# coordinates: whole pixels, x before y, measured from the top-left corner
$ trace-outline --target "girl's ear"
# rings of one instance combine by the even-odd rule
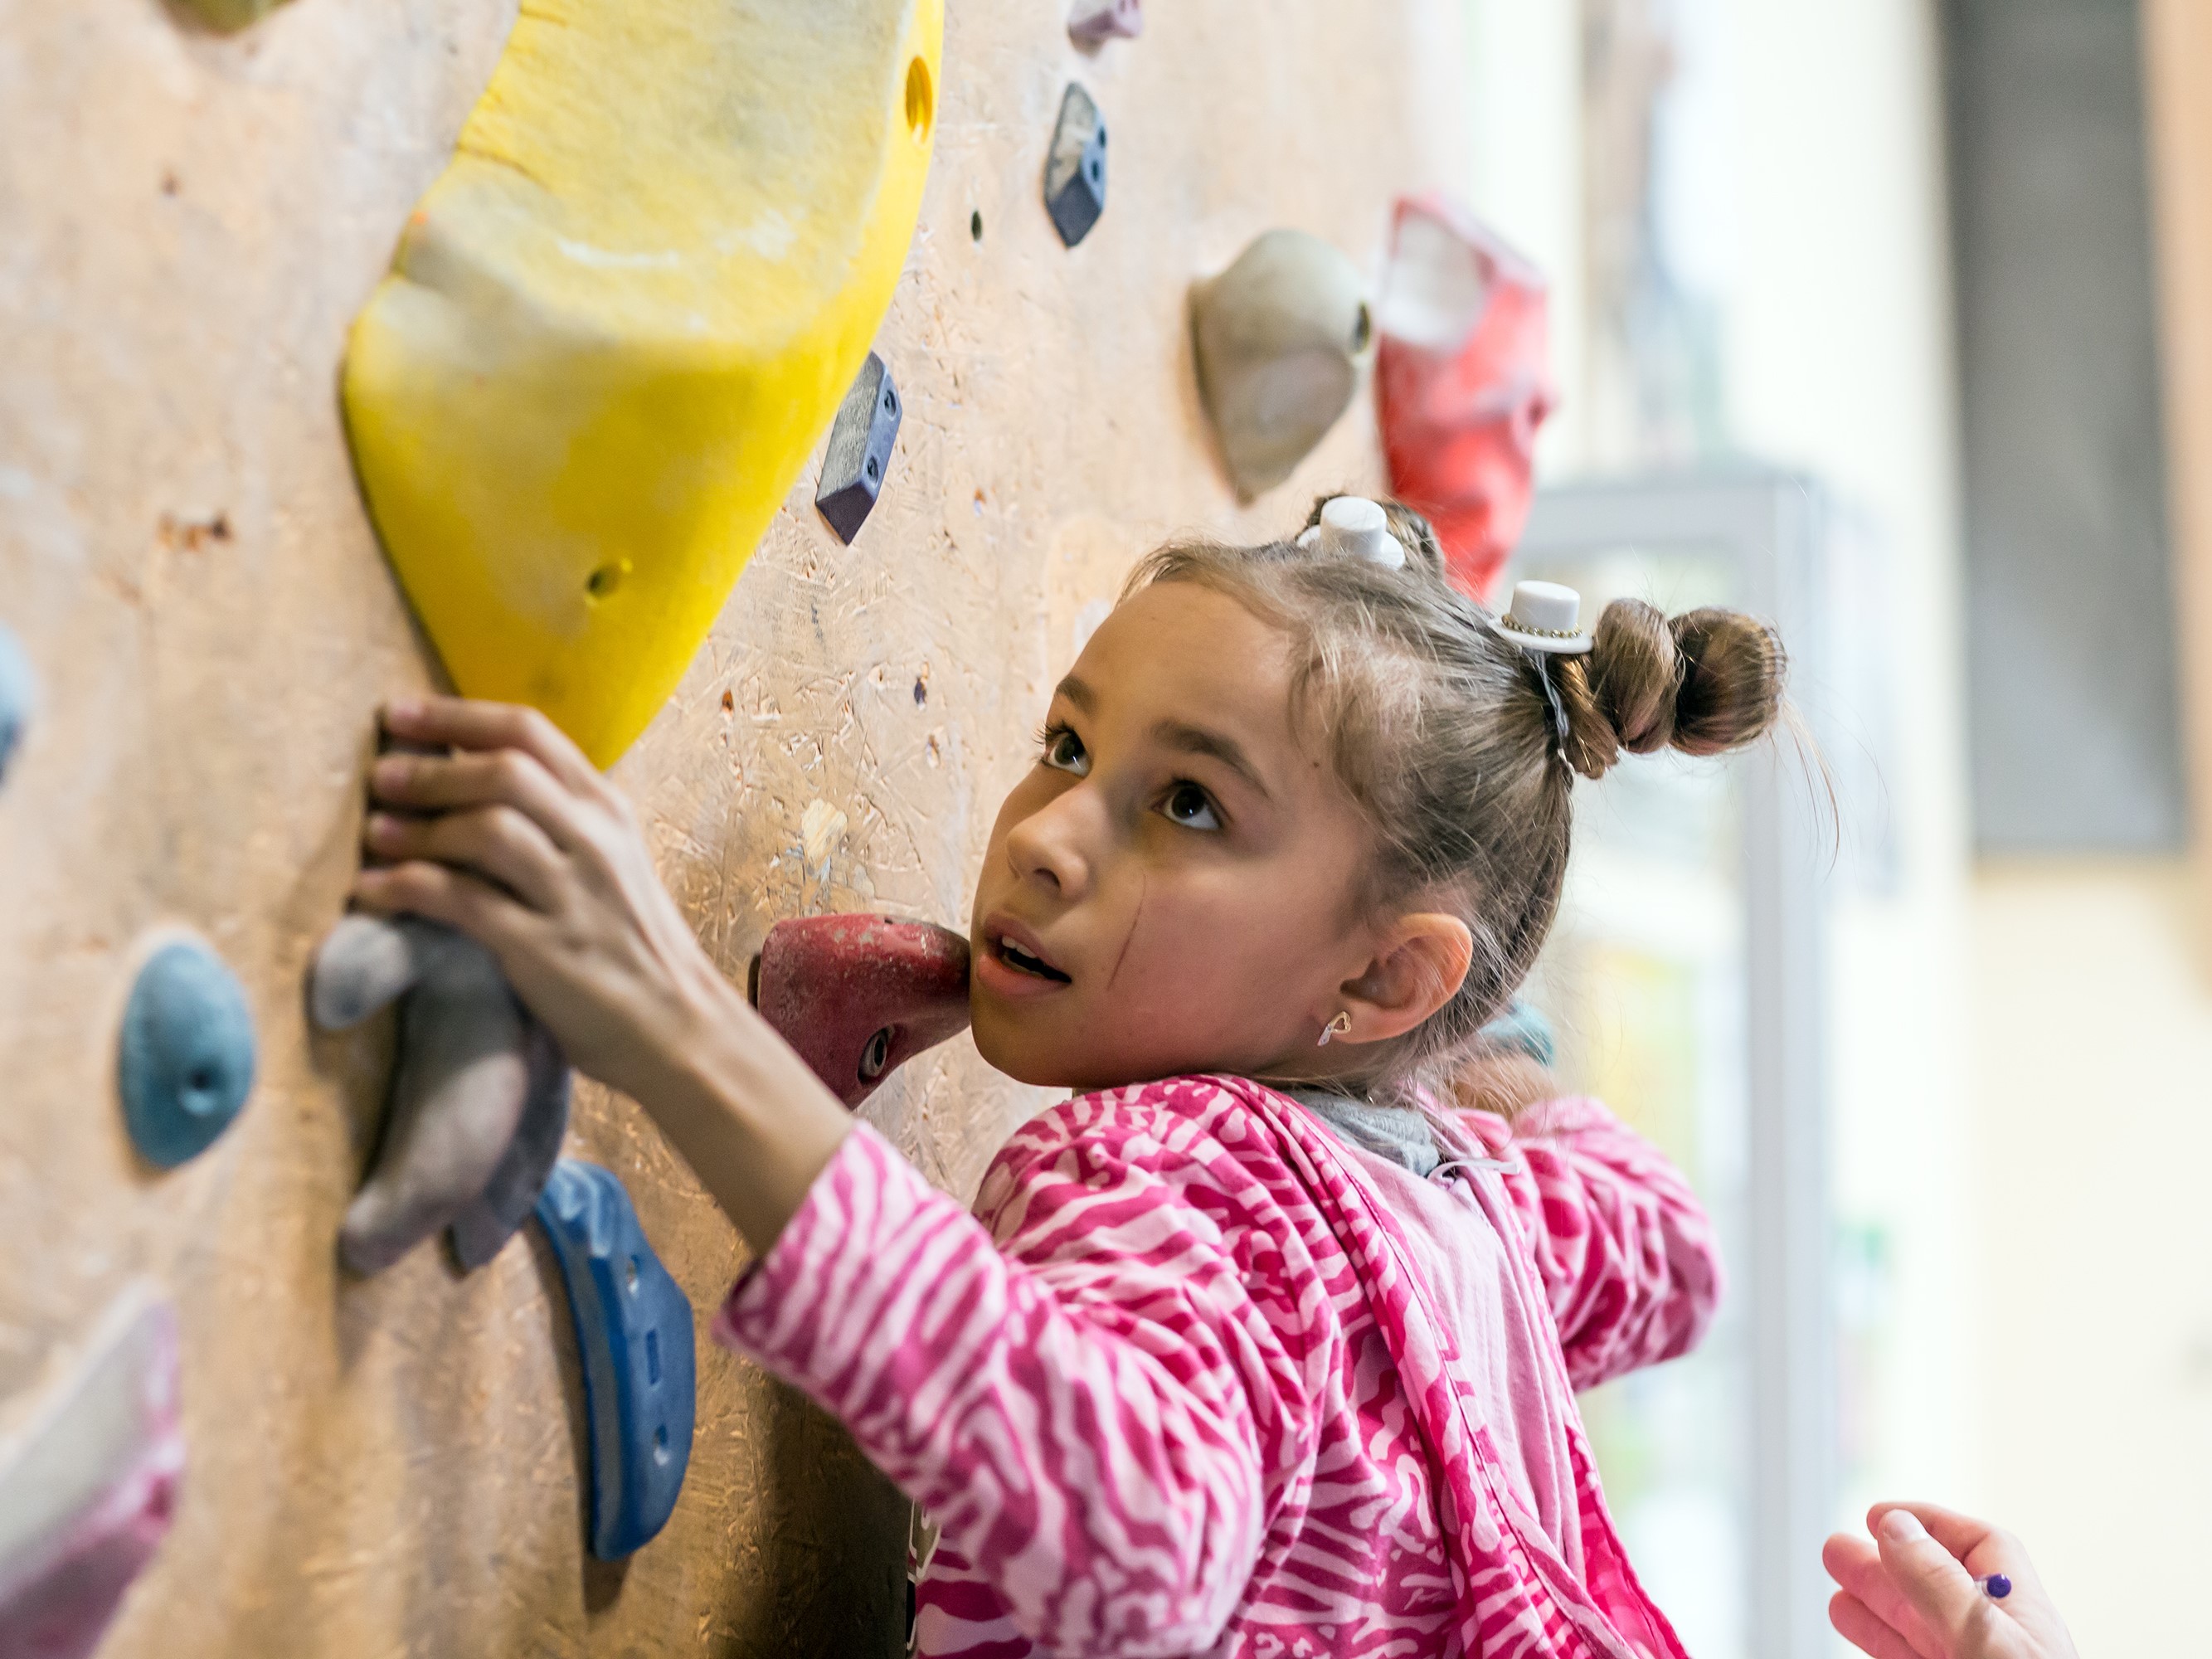
[[[1340,987],[1351,1022],[1344,1039],[1355,1043],[1386,1041],[1414,1029],[1444,1006],[1459,989],[1470,967],[1473,945],[1470,929],[1461,917],[1445,913],[1413,913],[1399,917],[1382,935],[1377,952],[1364,971]]]

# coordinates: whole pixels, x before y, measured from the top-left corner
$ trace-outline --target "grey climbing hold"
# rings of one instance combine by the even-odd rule
[[[1085,238],[1103,212],[1106,193],[1106,128],[1096,103],[1080,85],[1071,82],[1065,91],[1044,172],[1044,197],[1048,210],[1064,246],[1073,248]]]
[[[872,350],[847,394],[834,421],[817,484],[815,505],[842,542],[849,546],[874,506],[886,477],[902,418],[901,401],[894,380],[881,358]]]
[[[1349,405],[1373,345],[1372,321],[1361,275],[1350,259],[1329,244],[1304,232],[1278,228],[1261,234],[1218,276],[1194,284],[1191,295],[1194,347],[1200,392],[1237,490],[1248,500],[1284,481]]]
[[[483,1192],[461,1210],[451,1224],[449,1237],[456,1261],[465,1272],[488,1264],[530,1216],[557,1162],[568,1127],[571,1096],[569,1067],[549,1031],[533,1018],[527,1020],[525,1044],[527,1083],[520,1124]]]
[[[234,1121],[250,1093],[255,1069],[255,1033],[243,990],[229,968],[204,943],[181,939],[159,949],[139,971],[125,1009],[119,1042],[118,1076],[127,1127],[140,1153],[157,1168],[174,1168],[204,1151]]]
[[[9,763],[34,711],[36,701],[36,678],[29,663],[13,635],[3,626],[0,626],[0,781],[4,780]]]
[[[599,1559],[620,1559],[650,1540],[664,1526],[680,1494],[693,1437],[696,1403],[696,1361],[692,1305],[651,1249],[622,1183],[611,1171],[588,1163],[564,1159],[555,1169],[535,1211],[558,1260],[569,1298],[584,1381],[591,1455],[590,1548]]]
[[[340,1255],[349,1270],[366,1277],[380,1272],[441,1228],[450,1226],[455,1255],[465,1270],[487,1263],[529,1213],[556,1158],[567,1124],[570,1073],[550,1035],[514,998],[495,957],[464,934],[422,919],[355,915],[343,918],[319,947],[309,981],[309,1016],[322,1030],[344,1029],[400,999],[395,1060],[382,1136],[370,1171],[349,1209],[340,1234]]]
[[[1079,46],[1095,50],[1110,38],[1135,38],[1141,34],[1143,25],[1142,0],[1074,0],[1066,25],[1070,37]]]

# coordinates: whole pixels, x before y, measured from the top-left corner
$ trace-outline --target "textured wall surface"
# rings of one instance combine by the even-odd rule
[[[46,709],[0,800],[0,1428],[131,1273],[156,1274],[180,1303],[191,1463],[177,1527],[110,1640],[111,1656],[884,1653],[897,1643],[906,1513],[832,1425],[728,1354],[702,1349],[698,1438],[684,1496],[665,1534],[621,1569],[583,1557],[577,1378],[556,1276],[534,1236],[464,1282],[428,1248],[368,1284],[338,1274],[331,1242],[373,1133],[386,1033],[309,1042],[301,1012],[301,969],[349,882],[375,701],[429,681],[429,665],[359,509],[333,396],[343,335],[495,62],[513,14],[491,0],[295,0],[240,37],[212,39],[149,0],[0,0],[0,617],[22,635],[46,684]],[[1315,230],[1372,267],[1393,190],[1448,183],[1458,167],[1457,53],[1448,0],[1156,4],[1143,40],[1079,56],[1048,0],[965,0],[948,21],[936,160],[914,250],[879,343],[908,400],[887,498],[849,550],[811,513],[811,466],[671,705],[616,772],[647,813],[665,872],[713,949],[735,971],[776,915],[869,905],[963,923],[975,857],[1079,626],[1138,550],[1192,525],[1279,532],[1316,488],[1376,478],[1366,396],[1286,487],[1240,511],[1212,454],[1190,380],[1183,289],[1273,222]],[[161,1176],[133,1162],[113,1094],[112,1050],[136,939],[166,921],[202,929],[246,979],[262,1036],[261,1081],[236,1127],[199,1161]],[[741,1262],[735,1238],[634,1106],[585,1087],[569,1149],[613,1166],[702,1316]],[[868,1112],[945,1188],[965,1195],[1004,1132],[1040,1099],[989,1076],[963,1040],[884,1090]],[[1070,74],[1093,88],[1112,130],[1109,209],[1085,243],[1061,249],[1038,198],[1050,124]],[[815,799],[845,814],[844,834],[810,864],[799,825]]]

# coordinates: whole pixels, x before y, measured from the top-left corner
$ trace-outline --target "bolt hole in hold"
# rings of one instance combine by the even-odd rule
[[[592,601],[596,602],[609,598],[619,589],[632,568],[629,560],[623,559],[598,568],[592,572],[586,583],[586,596]]]
[[[909,64],[905,87],[905,114],[910,131],[918,142],[929,138],[933,113],[933,89],[929,69],[925,58],[916,56]]]
[[[640,1268],[637,1258],[631,1255],[626,1263],[625,1285],[628,1293],[634,1296],[638,1292],[640,1279]]]
[[[1355,355],[1364,351],[1371,342],[1373,332],[1372,317],[1369,306],[1363,302],[1358,307],[1353,327],[1351,349]]]
[[[896,1028],[885,1027],[876,1031],[871,1037],[863,1051],[859,1066],[859,1077],[862,1082],[872,1082],[880,1078],[887,1068]]]
[[[655,1428],[654,1436],[653,1456],[656,1465],[664,1467],[667,1464],[670,1455],[667,1431],[664,1425]]]
[[[971,240],[980,244],[983,235],[983,221],[980,210],[971,211],[969,224]]]
[[[865,471],[866,475],[871,480],[879,477],[879,465],[875,458],[870,456],[865,463]]]

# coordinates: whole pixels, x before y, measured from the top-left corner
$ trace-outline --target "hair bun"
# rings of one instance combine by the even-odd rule
[[[1709,756],[1749,743],[1770,730],[1779,714],[1787,659],[1778,635],[1771,626],[1746,613],[1707,607],[1670,619],[1645,600],[1618,599],[1605,607],[1587,656],[1564,665],[1558,680],[1570,727],[1565,757],[1584,777],[1601,778],[1624,750],[1644,754],[1670,746],[1692,755]]]

